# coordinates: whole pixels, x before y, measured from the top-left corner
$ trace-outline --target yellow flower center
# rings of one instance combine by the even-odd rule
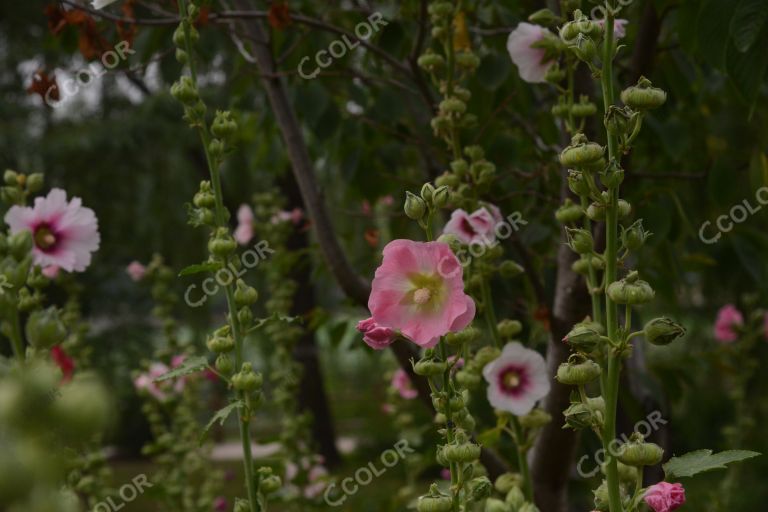
[[[513,389],[517,387],[520,383],[520,377],[518,373],[514,371],[507,371],[503,378],[503,385],[508,389]]]
[[[420,288],[415,290],[413,295],[413,299],[415,303],[422,305],[428,302],[432,295],[431,291],[427,288]]]

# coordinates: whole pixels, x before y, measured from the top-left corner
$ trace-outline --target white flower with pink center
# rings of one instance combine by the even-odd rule
[[[6,214],[5,221],[9,226],[12,234],[25,230],[32,231],[34,241],[33,252],[34,263],[44,268],[56,267],[69,272],[80,272],[85,270],[91,262],[91,254],[99,249],[100,239],[98,228],[98,220],[91,208],[83,207],[80,198],[74,197],[68,203],[65,190],[53,188],[46,197],[37,197],[33,207],[12,206]]]
[[[551,386],[547,373],[545,359],[536,351],[526,348],[519,343],[514,342],[506,345],[499,357],[486,365],[483,370],[483,375],[488,384],[487,396],[490,403],[495,409],[508,412],[520,416],[529,413],[538,401],[548,394]]]

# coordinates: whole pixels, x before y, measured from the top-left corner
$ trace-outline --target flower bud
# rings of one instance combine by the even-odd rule
[[[648,282],[638,279],[638,273],[634,271],[629,273],[626,277],[609,285],[606,291],[611,300],[618,304],[625,304],[634,305],[643,304],[649,302],[653,299],[655,294]]]
[[[621,92],[621,100],[628,106],[634,109],[642,111],[656,108],[664,104],[666,100],[666,92],[661,89],[653,87],[650,81],[644,77],[640,77],[637,84],[629,87]]]
[[[685,335],[686,331],[684,327],[670,319],[666,317],[660,317],[652,320],[647,323],[644,328],[644,335],[649,342],[656,345],[667,345],[676,339]]]
[[[632,210],[630,203],[623,199],[619,199],[617,204],[618,214],[618,218],[624,218],[630,215]]]
[[[598,36],[601,30],[598,25],[582,13],[581,10],[578,9],[573,12],[574,19],[564,24],[560,31],[559,35],[564,42],[569,42],[575,39],[580,35],[587,36]]]
[[[584,229],[566,228],[566,232],[568,236],[568,241],[569,245],[573,251],[579,254],[588,254],[593,252],[594,244],[593,238],[591,233]]]
[[[215,159],[221,159],[225,152],[225,145],[223,141],[214,137],[208,144],[208,150],[211,156]]]
[[[261,374],[253,371],[251,363],[243,363],[241,370],[232,377],[231,381],[234,389],[238,391],[253,392],[258,391],[261,389],[263,382],[263,378]]]
[[[44,175],[41,173],[31,173],[27,178],[26,187],[29,193],[34,193],[39,191],[43,188],[44,182]]]
[[[663,449],[659,446],[653,443],[645,443],[641,434],[633,433],[628,442],[619,447],[617,455],[618,460],[627,465],[632,466],[651,466],[659,463],[662,459],[663,453]]]
[[[238,321],[241,327],[245,328],[251,325],[253,318],[253,314],[249,306],[243,306],[238,310],[237,315]]]
[[[579,59],[587,63],[591,63],[597,53],[597,49],[593,40],[589,37],[579,34],[576,38],[573,45],[568,46]]]
[[[590,407],[582,403],[573,403],[563,413],[567,426],[575,430],[586,428],[589,428],[595,424],[595,417]]]
[[[604,512],[609,510],[609,494],[608,490],[607,483],[604,479],[599,487],[593,491],[594,497],[594,502],[596,511]]]
[[[445,371],[446,367],[445,363],[437,360],[423,358],[415,363],[413,366],[414,371],[417,375],[428,376],[440,375]]]
[[[458,67],[471,72],[477,69],[480,63],[480,58],[474,53],[470,51],[462,51],[455,54],[455,62]]]
[[[237,247],[237,243],[226,228],[219,228],[213,237],[208,241],[208,248],[211,254],[219,258],[224,259],[235,251]]]
[[[555,26],[561,22],[561,18],[555,14],[552,10],[545,8],[537,11],[529,15],[528,19],[531,23],[540,25],[545,26]]]
[[[501,353],[500,349],[494,346],[485,346],[478,350],[473,359],[476,365],[481,368],[485,367],[485,365],[498,358]]]
[[[32,249],[33,245],[34,245],[32,233],[28,230],[23,230],[11,235],[7,239],[7,244],[9,252],[17,261],[21,261],[27,257]]]
[[[216,359],[215,363],[215,367],[218,371],[224,375],[230,375],[233,370],[233,363],[230,357],[226,354],[222,353]]]
[[[601,366],[594,361],[575,354],[570,356],[567,362],[561,364],[558,369],[556,377],[559,382],[566,385],[583,386],[599,377],[601,373]]]
[[[48,349],[64,341],[67,335],[67,330],[60,318],[58,310],[53,306],[44,310],[34,311],[27,320],[25,331],[27,339],[32,347],[38,349]]]
[[[555,213],[555,218],[560,222],[564,224],[572,223],[578,221],[585,214],[581,206],[574,204],[568,197],[564,203]]]
[[[505,502],[495,498],[490,498],[486,500],[484,508],[484,512],[512,512],[512,509]]]
[[[490,496],[492,489],[492,485],[487,476],[480,476],[469,481],[469,491],[473,501],[480,501]]]
[[[618,474],[620,482],[623,482],[629,484],[633,484],[637,481],[639,468],[627,465],[617,460],[617,466]],[[603,463],[601,466],[601,470],[603,474],[607,474],[607,463]]]
[[[18,183],[18,178],[19,174],[12,170],[8,169],[4,171],[3,178],[4,183],[9,186],[16,186]]]
[[[95,434],[103,431],[107,425],[110,417],[110,398],[105,389],[97,381],[92,378],[81,377],[74,380],[67,385],[60,388],[61,394],[52,405],[52,411],[55,417],[53,424],[69,438],[85,441],[91,438]]]
[[[434,73],[439,71],[445,67],[445,59],[441,55],[437,54],[430,50],[427,51],[427,52],[419,57],[417,61],[418,66],[426,71],[430,73]]]
[[[457,372],[454,376],[457,382],[462,386],[468,389],[475,389],[481,382],[481,377],[477,374],[464,369]]]
[[[589,196],[590,192],[590,186],[588,181],[582,171],[574,170],[569,170],[567,180],[569,189],[575,194],[579,196]]]
[[[253,305],[258,299],[258,293],[256,289],[246,284],[242,279],[237,279],[236,287],[234,294],[235,305],[240,308]]]
[[[446,445],[443,450],[443,455],[447,461],[452,462],[467,463],[472,462],[478,459],[480,455],[481,449],[479,445],[469,442],[459,444],[458,443]]]
[[[502,494],[507,494],[512,488],[517,487],[521,487],[522,483],[522,479],[520,473],[511,473],[507,472],[500,475],[495,481],[494,486],[497,491]]]
[[[516,262],[512,260],[506,260],[502,261],[498,268],[501,277],[506,278],[512,278],[516,277],[524,272],[524,268]]]
[[[190,76],[182,76],[172,86],[170,91],[174,98],[186,105],[191,105],[199,100],[199,96],[195,85]]]
[[[440,186],[434,190],[433,197],[433,203],[435,207],[440,208],[444,207],[448,202],[450,191],[447,186]]]
[[[224,353],[232,351],[236,345],[231,335],[227,334],[215,333],[207,339],[206,345],[208,349],[215,353]]]
[[[642,224],[642,220],[638,220],[627,228],[622,227],[621,238],[624,247],[631,251],[636,251],[642,247],[647,239],[652,233],[645,231]]]
[[[460,184],[460,180],[458,176],[450,172],[446,171],[435,179],[435,184],[439,187],[445,186],[448,187],[456,187]]]
[[[528,502],[526,502],[519,508],[517,512],[540,512],[538,508],[532,503]]]
[[[214,120],[211,125],[211,131],[214,136],[225,141],[231,141],[236,134],[238,128],[237,124],[234,120],[230,111],[217,111]]]
[[[446,512],[452,510],[452,499],[447,496],[422,496],[418,499],[417,506],[417,512]]]
[[[562,340],[567,343],[577,350],[585,352],[591,352],[601,341],[601,332],[602,328],[596,324],[591,322],[584,322],[576,325]]]
[[[571,144],[562,151],[560,155],[560,160],[561,164],[567,167],[580,167],[597,161],[603,156],[604,148],[598,144],[593,142],[589,142],[584,134],[578,133],[571,139]]]
[[[214,194],[209,191],[199,191],[194,195],[193,199],[193,203],[196,207],[201,208],[211,208],[215,207],[216,202]]]
[[[173,36],[173,41],[175,46],[183,48],[186,46],[186,41],[185,34],[189,35],[190,43],[195,44],[199,39],[199,34],[196,28],[191,24],[187,22],[182,22],[175,30]]]
[[[180,48],[176,48],[175,53],[175,57],[177,61],[183,65],[185,65],[188,63],[189,59],[188,55],[186,51]]]
[[[540,428],[550,423],[552,418],[550,414],[540,408],[534,408],[527,414],[519,417],[520,424],[525,428]]]
[[[251,510],[249,501],[244,499],[237,498],[234,507],[233,512],[250,512]]]
[[[522,324],[519,320],[505,319],[497,323],[497,330],[499,334],[502,338],[512,338],[518,334],[522,331]]]
[[[556,63],[554,65],[550,66],[548,70],[545,72],[544,79],[547,82],[555,84],[562,82],[565,79],[566,75],[565,71]]]
[[[594,269],[604,269],[604,262],[599,256],[595,255],[590,256],[586,255],[573,262],[571,267],[574,272],[581,275],[587,275],[589,271],[589,267],[590,263]]]
[[[466,103],[457,98],[453,97],[449,97],[440,102],[439,107],[440,112],[449,115],[458,115],[463,114],[466,110]]]
[[[406,192],[406,199],[404,207],[405,214],[412,220],[418,220],[422,219],[427,209],[427,205],[424,199],[410,192]]]
[[[270,494],[275,492],[279,490],[282,486],[282,482],[280,477],[276,475],[270,475],[261,479],[259,483],[259,490],[265,494]]]
[[[586,96],[581,96],[579,103],[573,104],[570,110],[571,114],[575,117],[580,118],[588,117],[596,114],[597,108],[595,104],[589,101]]]

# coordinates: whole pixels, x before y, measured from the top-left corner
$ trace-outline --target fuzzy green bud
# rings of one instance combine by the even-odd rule
[[[619,447],[617,455],[618,460],[627,465],[632,466],[651,466],[657,464],[662,460],[663,454],[663,449],[659,446],[653,443],[646,443],[640,434],[634,433],[628,442]]]
[[[529,413],[519,417],[520,424],[525,428],[535,429],[536,428],[540,428],[551,422],[552,416],[541,408],[534,408]]]
[[[432,359],[422,359],[413,364],[414,373],[423,376],[433,376],[442,374],[445,370],[446,364],[443,362]]]
[[[603,156],[604,148],[598,144],[593,142],[589,142],[584,134],[578,133],[571,139],[571,144],[562,151],[560,155],[560,160],[561,164],[567,167],[581,167],[597,161]]]
[[[417,61],[418,66],[426,71],[430,73],[434,73],[439,71],[445,67],[445,59],[440,55],[428,50],[427,52],[419,57]]]
[[[567,180],[569,189],[575,194],[579,196],[589,196],[590,192],[590,185],[582,171],[574,170],[569,170]]]
[[[224,375],[228,375],[232,373],[233,369],[233,363],[231,358],[226,354],[223,353],[218,355],[215,362],[215,367],[218,371]]]
[[[424,199],[410,192],[406,192],[406,199],[404,207],[405,214],[412,220],[418,220],[422,219],[427,209],[427,204]]]
[[[579,254],[588,254],[593,252],[594,244],[593,238],[591,233],[584,229],[567,228],[566,230],[568,237],[569,245],[573,251]]]
[[[451,462],[466,463],[473,462],[479,458],[481,450],[480,446],[474,443],[466,442],[466,443],[446,445],[443,450],[443,455],[447,461]]]
[[[638,278],[638,273],[634,270],[624,278],[618,281],[611,283],[607,288],[606,293],[611,299],[618,304],[622,304],[637,305],[649,302],[654,298],[655,293],[649,283]]]
[[[581,219],[584,214],[584,212],[581,206],[574,204],[571,200],[567,198],[564,203],[555,213],[555,218],[560,222],[564,224],[573,223]]]
[[[652,320],[647,323],[644,328],[644,335],[649,342],[656,345],[667,345],[676,339],[685,335],[686,329],[681,325],[666,317],[660,317]]]
[[[211,131],[215,137],[229,142],[237,133],[238,127],[230,111],[217,111],[214,120],[211,125]]]
[[[572,329],[562,340],[576,349],[585,352],[591,352],[601,341],[601,332],[591,323],[583,323],[577,324]]]
[[[593,361],[575,354],[570,356],[567,362],[561,364],[558,368],[556,377],[559,382],[566,385],[580,386],[585,385],[599,377],[601,373],[601,369],[600,365]]]
[[[27,339],[34,348],[41,349],[48,349],[60,343],[66,338],[67,330],[60,318],[58,310],[53,306],[44,310],[34,311],[27,320],[25,331]]]
[[[246,284],[242,279],[237,279],[236,288],[234,294],[235,305],[240,308],[253,305],[258,299],[258,293],[256,289]]]
[[[262,374],[254,372],[250,363],[243,363],[241,370],[232,377],[231,381],[235,390],[249,392],[255,392],[261,389],[263,382]]]
[[[497,330],[499,334],[502,338],[512,338],[518,334],[522,331],[522,323],[517,320],[508,319],[504,319],[497,323]]]
[[[515,487],[519,488],[522,484],[522,476],[518,473],[503,473],[494,481],[494,486],[497,491],[502,494],[507,494]]]
[[[661,89],[653,87],[650,81],[644,77],[640,77],[637,84],[629,87],[621,92],[621,100],[628,106],[637,110],[647,110],[659,107],[665,103],[666,99],[666,92]]]
[[[213,237],[208,241],[208,248],[211,254],[219,258],[224,259],[235,251],[237,247],[237,243],[226,228],[219,228]]]

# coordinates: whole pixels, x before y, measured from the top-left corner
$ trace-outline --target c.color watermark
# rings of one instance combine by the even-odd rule
[[[373,481],[374,477],[379,477],[385,473],[388,469],[393,467],[405,458],[406,454],[416,453],[409,445],[407,440],[399,440],[394,444],[393,449],[386,449],[380,456],[380,462],[385,467],[381,468],[377,467],[373,462],[369,462],[367,466],[360,467],[354,473],[353,477],[347,477],[341,481],[340,488],[342,494],[332,499],[331,494],[336,487],[335,483],[329,485],[326,489],[323,496],[326,504],[333,507],[339,506],[345,502],[349,496],[356,494],[360,488],[368,485]]]
[[[257,266],[261,260],[267,260],[267,255],[276,252],[269,247],[269,243],[265,240],[261,240],[250,249],[245,250],[240,256],[241,268],[237,268],[231,263],[226,267],[221,268],[216,271],[213,276],[205,279],[201,286],[203,293],[202,297],[196,301],[192,301],[191,294],[199,287],[195,284],[191,284],[185,291],[184,298],[187,305],[191,307],[200,307],[207,301],[209,296],[215,295],[219,290],[221,286],[228,286],[244,275],[249,270]]]
[[[322,69],[326,68],[332,65],[334,60],[339,59],[345,56],[347,52],[353,50],[360,45],[360,41],[367,41],[372,35],[380,30],[379,26],[386,26],[389,22],[384,19],[382,13],[374,12],[364,21],[357,24],[354,29],[355,41],[351,41],[347,34],[342,35],[340,39],[337,39],[330,43],[327,49],[321,50],[315,54],[315,62],[319,67],[309,73],[305,71],[305,63],[311,60],[310,56],[305,56],[299,63],[297,68],[300,76],[305,79],[312,79],[318,76]]]
[[[652,433],[659,429],[659,425],[668,424],[667,420],[663,419],[660,411],[656,410],[648,414],[646,418],[638,422],[634,426],[634,431],[646,438]],[[606,462],[606,450],[602,448],[594,454],[593,459],[597,465],[593,470],[588,472],[581,467],[591,457],[586,454],[579,459],[576,468],[579,475],[583,478],[589,478],[597,474],[601,469],[601,465]],[[629,441],[628,437],[624,433],[619,438],[613,439],[608,445],[608,451],[612,457],[616,456],[620,445]]]
[[[115,45],[113,50],[110,50],[103,53],[100,58],[101,66],[96,63],[92,63],[88,66],[75,72],[74,77],[64,80],[59,88],[62,97],[54,101],[53,96],[57,88],[53,86],[49,87],[44,96],[44,100],[47,105],[53,108],[57,108],[65,102],[67,98],[77,95],[81,88],[86,88],[92,85],[96,79],[102,76],[119,65],[120,62],[126,60],[128,56],[137,52],[130,47],[129,41],[121,41]]]
[[[758,204],[756,207],[751,204],[748,199],[744,199],[742,203],[734,205],[730,210],[726,216],[725,214],[718,216],[715,222],[718,231],[713,237],[705,237],[705,231],[713,222],[705,221],[701,226],[699,232],[699,237],[702,242],[706,244],[713,244],[719,241],[723,233],[727,233],[731,231],[735,224],[739,224],[747,220],[748,217],[762,210],[762,207],[768,205],[768,187],[764,187],[758,188],[755,194],[755,198]]]
[[[120,487],[118,491],[119,497],[122,501],[116,502],[113,497],[109,497],[105,500],[98,503],[91,509],[91,512],[116,512],[124,508],[126,504],[132,502],[140,495],[144,493],[144,488],[150,488],[154,485],[149,482],[145,474],[141,474],[134,477],[130,484],[126,484]]]
[[[606,5],[599,4],[592,8],[590,13],[592,20],[604,19],[606,16]],[[634,2],[634,0],[618,0],[617,7],[613,8],[613,12],[618,12],[621,8],[628,6]]]

